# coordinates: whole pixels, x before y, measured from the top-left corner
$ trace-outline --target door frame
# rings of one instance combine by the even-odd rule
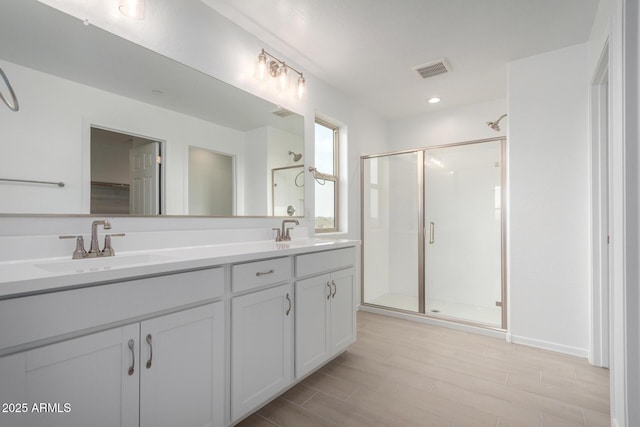
[[[591,292],[591,309],[589,361],[592,365],[609,368],[611,267],[610,240],[611,227],[610,196],[612,179],[611,175],[610,118],[609,62],[609,44],[607,41],[604,46],[590,86],[591,141],[590,154],[590,198],[591,218],[590,222]]]
[[[108,123],[104,120],[100,120],[91,118],[83,118],[82,133],[81,160],[81,213],[90,215],[91,191],[91,128],[96,128],[118,133],[129,135],[133,137],[138,137],[157,142],[159,145],[159,154],[161,158],[161,162],[159,165],[158,182],[159,214],[155,216],[162,216],[166,215],[166,174],[167,166],[166,162],[167,142],[165,139],[155,137],[145,133],[133,130],[128,126],[116,123]],[[135,215],[126,215],[129,216],[137,216]]]

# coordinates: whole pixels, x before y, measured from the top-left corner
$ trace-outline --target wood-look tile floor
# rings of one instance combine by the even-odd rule
[[[358,312],[358,341],[344,353],[300,383],[241,422],[239,426],[292,427],[321,426],[599,426],[609,426],[609,370],[592,366],[584,359],[509,343],[503,340],[364,312]]]

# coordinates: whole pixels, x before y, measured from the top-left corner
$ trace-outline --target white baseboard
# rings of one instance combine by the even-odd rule
[[[543,349],[588,359],[589,353],[588,349],[584,349],[535,339],[509,334],[512,343],[517,344],[526,345],[532,347]]]
[[[479,327],[427,317],[373,307],[360,305],[358,309],[362,311],[374,313],[412,321],[460,330],[503,339],[510,343],[523,345],[589,359],[589,350],[525,337],[514,335],[508,332]]]

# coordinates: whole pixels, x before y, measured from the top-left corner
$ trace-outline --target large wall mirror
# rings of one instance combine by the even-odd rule
[[[303,117],[269,102],[79,20],[34,0],[3,1],[0,17],[0,66],[9,78],[21,105],[18,113],[0,107],[0,213],[11,214],[187,215],[210,216],[304,216],[304,176],[298,176],[304,165]]]

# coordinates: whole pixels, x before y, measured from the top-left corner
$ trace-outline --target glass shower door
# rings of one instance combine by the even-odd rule
[[[502,141],[493,141],[440,148],[424,151],[424,202],[425,224],[424,256],[425,268],[425,312],[496,327],[502,327],[502,162]]]
[[[418,266],[422,256],[422,245],[419,237],[421,229],[421,204],[422,152],[411,152],[362,159],[362,201],[363,223],[362,227],[364,272],[363,279],[365,285],[362,298],[364,303],[415,312],[420,312],[422,296]]]

